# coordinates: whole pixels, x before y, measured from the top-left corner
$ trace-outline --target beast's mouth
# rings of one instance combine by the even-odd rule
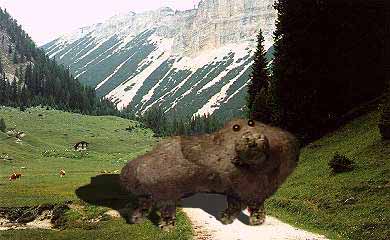
[[[259,166],[263,164],[267,161],[269,154],[269,144],[268,140],[266,136],[262,134],[254,134],[250,132],[247,132],[242,135],[243,136],[235,141],[235,148],[236,156],[232,162],[238,166],[243,166],[254,167]]]

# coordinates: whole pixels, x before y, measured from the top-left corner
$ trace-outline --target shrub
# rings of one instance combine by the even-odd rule
[[[5,122],[3,118],[1,118],[0,121],[0,131],[5,133],[6,131],[6,126]]]
[[[336,152],[332,159],[330,160],[328,164],[334,173],[338,173],[352,171],[354,167],[355,164],[354,161],[345,156],[340,154]]]
[[[130,127],[126,128],[126,132],[127,131],[131,132],[136,129],[136,127],[134,126],[128,126]]]
[[[379,128],[383,139],[388,140],[390,139],[390,92],[388,97],[387,95],[387,99],[382,109],[382,114],[381,119],[379,123]]]

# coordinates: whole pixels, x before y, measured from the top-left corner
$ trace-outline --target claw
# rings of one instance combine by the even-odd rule
[[[162,220],[159,225],[159,228],[164,231],[169,231],[174,229],[175,227],[175,225],[176,219],[172,218],[167,218],[163,220]]]
[[[221,223],[225,225],[232,224],[234,222],[235,218],[232,216],[228,216],[230,215],[225,212],[223,212],[220,218]]]
[[[130,215],[129,221],[130,223],[137,224],[144,222],[145,219],[143,215],[141,210],[137,209]]]
[[[263,224],[265,221],[265,216],[250,216],[249,223],[254,226]]]
[[[256,225],[260,225],[264,223],[265,221],[266,215],[265,211],[264,206],[263,204],[259,204],[249,208],[248,209],[250,213],[249,223],[254,226]]]

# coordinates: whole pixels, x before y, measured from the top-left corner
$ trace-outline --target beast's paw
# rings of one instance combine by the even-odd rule
[[[252,213],[249,219],[249,221],[250,225],[254,226],[263,224],[265,221],[265,214],[263,213],[254,213],[253,215]]]
[[[129,217],[129,222],[133,224],[137,224],[142,223],[145,221],[145,217],[143,215],[141,210],[134,210],[134,211]]]
[[[174,229],[176,224],[176,223],[175,219],[166,219],[162,221],[159,224],[159,228],[164,231],[170,231]]]
[[[227,225],[233,223],[235,219],[234,217],[224,212],[221,214],[220,221],[221,223],[225,225]]]

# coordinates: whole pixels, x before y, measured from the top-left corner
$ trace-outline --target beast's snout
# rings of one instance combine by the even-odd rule
[[[235,140],[235,150],[237,155],[233,162],[234,164],[239,165],[250,165],[254,166],[256,165],[260,165],[264,163],[268,157],[269,151],[269,145],[268,140],[265,135],[261,134],[256,134],[249,132],[245,132],[240,139]]]

